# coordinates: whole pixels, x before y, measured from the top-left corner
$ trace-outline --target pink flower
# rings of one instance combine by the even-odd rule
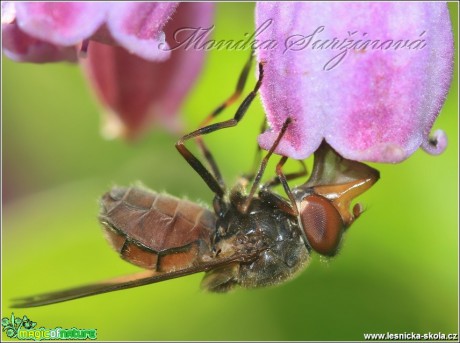
[[[299,160],[306,158],[316,150],[324,139],[345,158],[354,160],[393,163],[403,161],[420,147],[431,154],[440,154],[447,145],[445,133],[439,130],[430,138],[430,130],[444,103],[451,81],[453,70],[453,38],[448,9],[445,3],[431,2],[408,3],[372,2],[286,2],[260,2],[256,8],[256,27],[268,26],[259,36],[258,60],[265,62],[265,76],[260,92],[271,129],[259,136],[259,144],[266,149],[270,148],[287,117],[294,119],[276,152]]]
[[[170,49],[168,43],[175,46],[174,33],[177,29],[188,27],[199,27],[208,28],[211,24],[213,13],[213,4],[209,3],[147,2],[2,2],[2,28],[3,48],[5,55],[17,61],[39,63],[61,61],[78,62],[77,53],[80,48],[87,58],[80,59],[89,80],[104,107],[108,119],[105,132],[110,136],[132,137],[144,130],[155,121],[173,129],[178,127],[176,116],[179,108],[201,69],[204,59],[204,51],[191,49]]]
[[[48,55],[52,49],[63,49],[75,46],[86,40],[92,40],[114,45],[118,45],[143,58],[152,61],[159,61],[167,59],[171,53],[166,47],[160,48],[161,44],[165,42],[163,28],[177,7],[179,3],[175,2],[164,3],[156,2],[2,2],[2,27],[5,31],[2,38],[8,42],[3,44],[7,56],[20,61],[40,62],[47,61],[45,57],[50,56],[49,61],[55,61],[55,55]],[[37,46],[47,46],[37,52]]]
[[[194,49],[173,49],[170,58],[163,62],[157,63],[147,61],[120,48],[116,48],[93,42],[89,49],[87,59],[82,59],[83,69],[100,100],[106,109],[106,124],[103,132],[110,137],[122,136],[133,138],[149,128],[150,124],[157,123],[172,130],[177,130],[180,126],[176,115],[179,108],[198,75],[204,62],[205,51]],[[180,3],[172,19],[164,28],[166,40],[172,47],[176,44],[173,37],[176,30],[186,27],[208,27],[212,24],[213,8],[213,3]]]

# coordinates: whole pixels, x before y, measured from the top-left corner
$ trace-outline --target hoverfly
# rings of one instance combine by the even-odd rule
[[[280,284],[296,276],[307,264],[312,251],[327,256],[334,256],[339,249],[343,234],[362,212],[361,204],[355,204],[350,212],[351,201],[372,186],[379,178],[378,171],[362,163],[346,159],[340,156],[324,141],[315,153],[313,169],[307,182],[291,190],[287,181],[306,175],[306,167],[302,161],[302,171],[289,174],[283,174],[283,166],[288,158],[283,155],[275,168],[277,176],[261,186],[260,182],[268,161],[288,128],[290,120],[286,120],[275,142],[260,164],[258,171],[250,176],[243,176],[231,190],[227,191],[219,170],[210,152],[200,136],[225,128],[236,126],[243,117],[263,82],[263,63],[259,64],[259,76],[256,85],[240,105],[233,119],[209,125],[209,122],[240,96],[247,78],[252,60],[252,54],[240,75],[235,92],[220,106],[205,119],[199,129],[184,136],[176,143],[176,148],[214,193],[213,212],[195,203],[138,187],[116,187],[102,196],[99,219],[109,243],[123,259],[148,270],[136,274],[65,290],[17,299],[13,307],[34,307],[163,281],[195,273],[206,272],[201,287],[212,292],[225,292],[237,286],[251,288]],[[200,160],[187,149],[184,143],[191,138],[195,139],[209,166],[209,171]],[[281,184],[287,195],[287,199],[274,192],[271,188]],[[245,190],[252,181],[252,186],[248,195]]]

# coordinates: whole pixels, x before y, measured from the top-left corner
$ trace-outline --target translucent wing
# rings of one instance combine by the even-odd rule
[[[126,289],[164,281],[196,273],[203,272],[223,266],[233,262],[244,261],[251,261],[255,256],[246,254],[240,254],[225,258],[221,258],[192,267],[176,271],[162,273],[149,270],[130,275],[119,277],[96,283],[59,291],[47,293],[26,297],[13,299],[13,303],[10,307],[17,308],[36,307],[70,300],[104,293]]]

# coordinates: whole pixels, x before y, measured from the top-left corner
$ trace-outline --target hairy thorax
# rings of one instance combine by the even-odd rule
[[[242,252],[249,255],[253,253],[257,258],[247,262],[239,262],[207,272],[202,284],[203,288],[217,292],[225,292],[237,285],[248,288],[252,288],[275,285],[292,278],[306,265],[310,254],[301,235],[300,229],[296,218],[278,209],[262,199],[254,198],[248,210],[244,214],[233,201],[222,218],[217,221],[216,228],[216,235],[213,242],[216,253],[224,256]]]

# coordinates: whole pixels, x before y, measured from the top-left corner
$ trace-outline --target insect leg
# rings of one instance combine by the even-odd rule
[[[259,144],[256,144],[256,150],[255,152],[253,165],[249,173],[245,174],[242,175],[242,179],[243,178],[248,182],[252,180],[253,180],[260,165],[262,157],[262,150]],[[264,118],[260,129],[260,133],[262,133],[266,130],[267,124],[266,118]]]
[[[279,162],[276,167],[276,174],[277,172],[279,182],[282,184],[285,191],[288,196],[295,215],[298,215],[298,211],[295,199],[289,186],[287,182],[287,178],[284,174],[282,170],[282,168],[287,160],[287,156],[283,156]],[[305,172],[306,174],[306,170],[305,168]]]
[[[252,61],[253,61],[253,51],[251,51],[249,58],[243,68],[241,72],[235,89],[232,95],[218,107],[201,122],[200,127],[206,126],[218,115],[226,108],[233,104],[241,95],[245,85],[247,81],[248,76]]]
[[[265,184],[259,194],[259,196],[264,198],[285,212],[287,212],[294,216],[297,216],[299,212],[298,211],[295,199],[289,186],[287,182],[290,179],[297,178],[295,177],[306,175],[307,171],[304,162],[300,161],[304,169],[300,172],[285,175],[282,170],[282,169],[288,158],[287,156],[283,156],[277,164],[276,169],[277,177],[271,180]],[[269,191],[269,187],[281,183],[287,195],[288,195],[289,201]]]
[[[205,127],[226,108],[233,104],[241,95],[247,80],[252,61],[253,61],[253,51],[251,51],[249,58],[245,64],[241,72],[235,89],[231,96],[206,117],[201,123],[198,127]],[[200,136],[196,136],[195,139],[197,144],[203,155],[207,161],[215,177],[221,188],[225,189],[225,184],[219,169],[211,153]]]
[[[176,147],[181,154],[192,167],[203,179],[208,186],[218,197],[222,197],[224,193],[224,190],[216,179],[193,154],[185,147],[184,142],[190,139],[195,138],[222,129],[236,126],[243,117],[252,102],[256,96],[263,79],[263,64],[259,62],[259,78],[253,90],[246,97],[236,112],[233,119],[209,125],[201,128],[183,136],[176,144]]]
[[[302,160],[298,160],[298,161],[301,165],[301,169],[300,171],[287,174],[284,175],[287,181],[293,180],[297,178],[303,177],[308,175],[308,171],[304,161]],[[266,182],[262,187],[265,188],[270,188],[279,185],[281,182],[278,176],[277,176]]]
[[[259,185],[269,159],[278,145],[286,131],[289,124],[290,124],[291,120],[289,117],[284,123],[282,127],[278,136],[270,149],[260,164],[258,171],[256,175],[252,186],[249,194],[245,201],[245,202],[242,206],[242,212],[246,212],[252,200]]]

